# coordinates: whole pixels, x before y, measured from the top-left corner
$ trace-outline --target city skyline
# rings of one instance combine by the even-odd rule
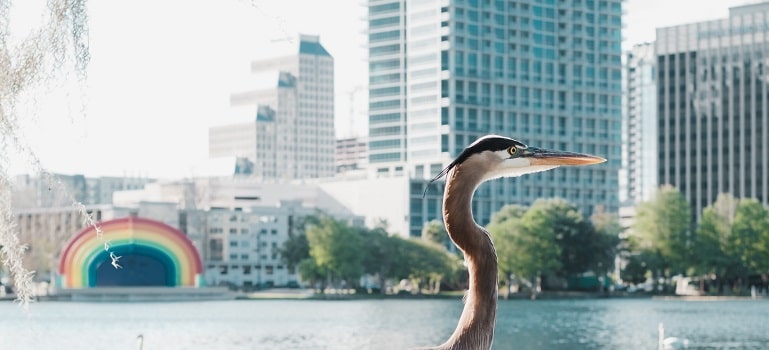
[[[91,59],[88,69],[88,82],[84,89],[86,117],[81,115],[78,89],[50,94],[57,102],[33,108],[19,104],[18,113],[23,116],[35,111],[34,118],[24,118],[23,135],[49,171],[69,174],[80,173],[88,176],[127,175],[167,178],[209,175],[207,130],[210,126],[222,124],[238,116],[227,116],[228,94],[255,83],[246,81],[248,61],[280,56],[281,47],[295,47],[299,33],[319,35],[340,68],[336,74],[336,137],[363,135],[367,129],[365,97],[360,90],[366,79],[364,23],[365,8],[355,4],[342,16],[335,16],[331,22],[314,15],[324,6],[311,2],[292,1],[280,4],[259,1],[249,4],[242,2],[224,2],[213,8],[204,3],[184,4],[186,17],[179,14],[180,3],[151,5],[153,12],[144,11],[151,3],[124,5],[89,4],[89,28]],[[729,8],[749,1],[725,1],[709,7],[690,0],[664,4],[665,11],[658,11],[663,1],[643,2],[632,0],[626,3],[624,50],[633,44],[654,39],[654,28],[724,17]],[[23,37],[31,24],[24,25],[24,18],[39,18],[34,9],[20,12],[16,37]],[[24,161],[16,157],[10,169],[13,174],[31,172]],[[138,17],[142,18],[143,27],[128,31]],[[299,5],[306,11],[299,13],[294,11]],[[231,165],[217,169],[231,171]],[[59,82],[56,87],[72,85]],[[356,101],[351,109],[350,96]],[[173,26],[169,26],[169,18],[173,18]],[[351,122],[350,114],[358,118]],[[507,135],[522,138],[526,135]]]
[[[559,2],[551,1],[493,1],[453,0],[446,2],[430,1],[404,5],[401,0],[371,0],[369,4],[370,21],[369,72],[369,168],[379,176],[406,174],[415,181],[409,192],[409,219],[411,236],[419,236],[425,222],[441,218],[442,197],[424,196],[419,182],[431,178],[476,139],[489,134],[511,135],[529,146],[602,155],[607,163],[586,169],[563,169],[510,180],[495,181],[478,188],[472,199],[472,214],[479,224],[486,225],[496,209],[508,203],[530,205],[538,198],[559,197],[572,202],[589,217],[598,206],[609,212],[617,211],[617,175],[620,163],[621,97],[621,28],[622,2],[617,0]]]

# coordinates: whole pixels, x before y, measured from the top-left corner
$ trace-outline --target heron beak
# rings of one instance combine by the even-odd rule
[[[532,165],[555,165],[560,166],[567,165],[571,166],[580,165],[588,165],[606,162],[605,158],[584,154],[578,153],[544,149],[533,147],[528,147],[525,151],[522,157],[528,159]]]

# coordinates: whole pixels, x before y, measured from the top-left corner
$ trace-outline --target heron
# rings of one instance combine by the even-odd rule
[[[464,307],[454,332],[442,345],[426,349],[448,350],[473,349],[491,349],[496,319],[498,284],[497,258],[494,245],[487,231],[474,221],[471,203],[476,188],[483,182],[500,177],[513,177],[552,169],[561,166],[587,165],[605,162],[604,158],[585,154],[532,147],[511,138],[495,135],[487,135],[478,139],[462,151],[455,159],[430,181],[428,185],[446,176],[443,200],[443,219],[450,239],[464,255],[469,275],[469,286],[464,299]]]

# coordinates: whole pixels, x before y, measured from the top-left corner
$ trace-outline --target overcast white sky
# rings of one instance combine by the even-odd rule
[[[131,1],[89,1],[89,37],[91,58],[86,89],[86,116],[79,114],[77,91],[37,97],[52,101],[34,110],[35,118],[25,117],[24,136],[49,170],[66,174],[81,173],[88,176],[121,175],[160,177],[181,177],[231,171],[230,167],[214,169],[207,163],[208,127],[232,120],[232,111],[228,107],[229,94],[262,83],[249,80],[249,61],[256,59],[273,57],[296,51],[298,32],[319,35],[322,43],[335,59],[337,136],[366,134],[365,95],[355,92],[355,104],[350,105],[350,92],[366,84],[365,42],[362,1],[340,0],[257,0],[249,1],[227,0],[135,0]],[[729,7],[756,1],[736,0],[627,0],[626,5],[625,47],[641,42],[654,40],[654,28],[711,19],[727,17]],[[24,38],[29,28],[39,24],[41,11],[28,3],[45,3],[40,0],[17,0],[12,11],[12,36]],[[22,173],[30,171],[19,159],[11,167],[12,172]]]

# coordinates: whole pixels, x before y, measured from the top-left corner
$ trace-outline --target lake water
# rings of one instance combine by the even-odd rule
[[[0,349],[138,349],[136,335],[144,335],[144,349],[404,349],[416,346],[435,345],[444,341],[454,328],[462,307],[461,300],[410,300],[290,301],[260,300],[254,301],[180,302],[176,303],[100,303],[44,302],[32,304],[28,314],[11,302],[0,302]],[[769,349],[769,300],[697,301],[674,301],[639,299],[598,299],[594,300],[514,300],[500,302],[494,349],[656,349],[659,322],[664,322],[667,336],[690,338],[690,349]]]

